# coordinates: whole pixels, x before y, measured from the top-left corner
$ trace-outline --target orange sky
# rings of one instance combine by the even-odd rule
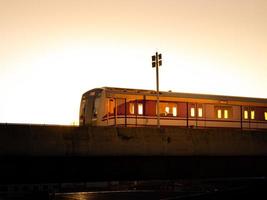
[[[23,0],[0,0],[0,122],[56,124],[68,124],[78,120],[79,105],[82,92],[97,87],[108,86],[151,89],[155,89],[155,71],[151,67],[151,56],[157,51],[163,54],[163,65],[160,70],[160,89],[181,92],[204,93],[227,95],[259,97],[267,98],[267,11],[267,0],[134,0]]]

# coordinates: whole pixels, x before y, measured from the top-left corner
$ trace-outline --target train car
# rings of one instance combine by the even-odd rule
[[[267,99],[259,98],[240,97],[184,93],[169,92],[159,92],[159,103],[160,125],[165,126],[201,127],[220,127],[250,129],[267,129]],[[157,93],[153,90],[130,89],[124,88],[105,87],[93,89],[83,94],[80,106],[80,115],[79,124],[82,126],[86,125],[97,126],[123,126],[127,127],[136,126],[157,126]]]

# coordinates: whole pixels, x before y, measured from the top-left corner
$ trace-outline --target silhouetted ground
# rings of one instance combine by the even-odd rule
[[[267,180],[264,178],[250,178],[248,179],[245,178],[241,179],[231,179],[209,180],[190,180],[168,181],[135,181],[123,182],[119,184],[96,190],[86,191],[78,190],[78,188],[58,191],[56,192],[39,192],[11,193],[7,195],[1,195],[0,200],[8,200],[12,199],[17,200],[31,200],[35,199],[42,200],[129,200],[138,199],[136,200],[151,199],[171,200],[180,199],[187,199],[198,200],[205,199],[210,200],[217,199],[215,200],[230,199],[267,199]]]

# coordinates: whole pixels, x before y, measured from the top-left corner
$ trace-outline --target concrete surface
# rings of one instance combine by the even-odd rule
[[[46,125],[30,125],[8,124],[0,124],[0,156],[255,156],[267,156],[267,131],[259,131],[235,129],[199,129],[174,127],[156,128],[140,127],[134,128],[112,127],[80,127],[68,126]]]

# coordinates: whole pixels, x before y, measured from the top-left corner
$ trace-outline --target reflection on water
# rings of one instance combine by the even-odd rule
[[[51,200],[98,200],[140,200],[159,199],[159,195],[157,192],[151,191],[116,191],[112,192],[108,191],[110,192],[86,192],[66,193],[61,193],[55,194],[55,196],[50,198],[52,199]]]

